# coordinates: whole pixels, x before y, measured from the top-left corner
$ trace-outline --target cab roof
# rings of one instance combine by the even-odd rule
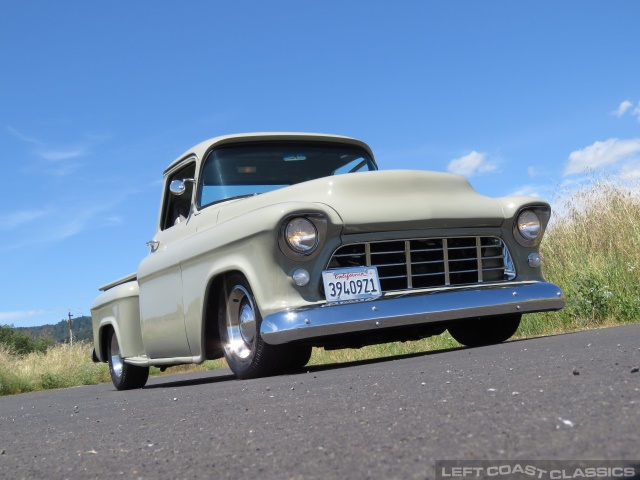
[[[353,145],[363,148],[375,162],[372,150],[367,144],[354,138],[343,136],[327,134],[291,132],[257,132],[253,133],[234,134],[215,137],[200,143],[191,148],[181,155],[166,168],[164,172],[165,175],[185,159],[194,155],[201,159],[213,148],[222,145],[227,145],[235,143],[242,143],[266,141],[305,141],[328,142]]]

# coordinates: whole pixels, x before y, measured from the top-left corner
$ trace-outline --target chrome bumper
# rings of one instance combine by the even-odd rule
[[[341,304],[324,304],[271,314],[264,318],[261,327],[261,335],[266,343],[275,345],[306,339],[393,327],[423,324],[469,318],[490,316],[514,313],[529,313],[543,311],[559,310],[565,306],[564,294],[558,286],[544,282],[491,285],[447,290],[427,291],[384,297],[369,301]]]

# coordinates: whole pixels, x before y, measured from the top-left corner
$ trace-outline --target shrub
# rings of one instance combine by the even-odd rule
[[[37,341],[34,341],[27,336],[9,326],[0,326],[0,345],[4,345],[8,350],[16,354],[21,355],[27,354],[33,352],[45,352],[49,346],[53,344],[53,342],[42,339]]]

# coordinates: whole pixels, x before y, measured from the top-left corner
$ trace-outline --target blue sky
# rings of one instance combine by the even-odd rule
[[[255,131],[310,131],[354,136],[371,144],[381,169],[425,169],[456,172],[467,176],[479,192],[493,197],[525,192],[551,199],[557,191],[578,183],[587,168],[633,178],[640,177],[640,1],[398,1],[242,1],[136,2],[36,1],[4,2],[0,22],[0,149],[3,171],[0,193],[0,324],[26,326],[59,322],[68,312],[87,315],[98,286],[135,271],[155,230],[163,168],[193,144],[221,134]]]

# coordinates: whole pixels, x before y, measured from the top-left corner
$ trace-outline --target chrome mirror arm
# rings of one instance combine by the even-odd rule
[[[178,179],[174,180],[170,183],[169,189],[172,194],[178,196],[182,195],[186,190],[186,183],[191,183],[195,185],[195,178],[186,178],[178,181]]]

